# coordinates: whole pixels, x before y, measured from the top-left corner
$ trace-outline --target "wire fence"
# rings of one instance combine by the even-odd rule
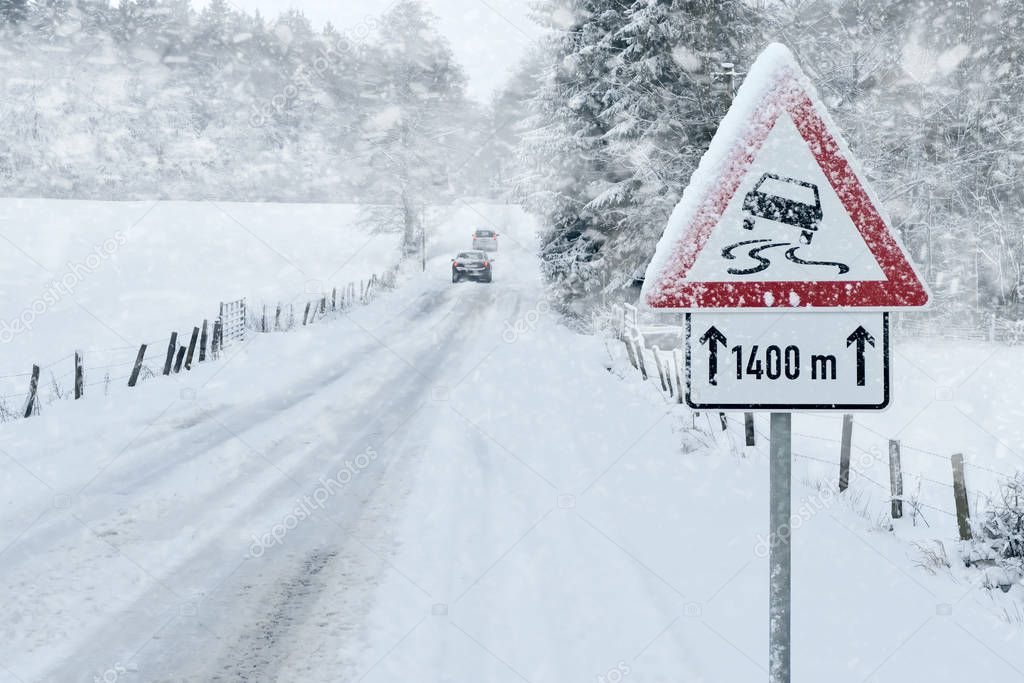
[[[221,303],[218,317],[213,319],[212,330],[208,319],[180,336],[175,332],[166,337],[141,343],[137,346],[87,347],[41,364],[34,364],[31,371],[0,374],[0,423],[40,414],[41,407],[62,400],[83,398],[93,393],[85,390],[102,387],[105,396],[115,387],[131,388],[137,381],[191,370],[194,365],[219,359],[224,347],[246,341],[246,331],[265,332],[290,330],[345,313],[355,306],[369,304],[381,291],[395,287],[398,269],[396,265],[383,274],[333,290],[330,297],[325,293],[305,305],[305,317],[296,319],[294,302],[302,300],[305,295],[298,295],[289,302],[276,304],[277,326],[268,322],[267,306],[253,310],[244,299]],[[282,323],[282,311],[287,305],[293,312],[287,324]]]
[[[970,461],[961,454],[942,453],[894,438],[862,422],[856,422],[856,430],[865,432],[878,442],[870,448],[852,438],[846,447],[860,456],[849,467],[848,481],[860,481],[881,492],[883,501],[891,505],[896,502],[909,504],[915,521],[922,510],[938,512],[958,522],[980,514],[985,503],[979,489],[975,487],[972,510],[962,509],[956,499],[958,485],[963,488],[963,500],[968,498],[964,477],[957,478],[957,466],[975,474],[975,478],[991,485],[992,492],[1020,475],[1020,470],[1008,472]],[[646,329],[639,326],[636,308],[627,305],[614,307],[602,318],[594,317],[595,332],[620,340],[624,345],[629,363],[644,380],[651,380],[668,402],[684,405],[685,369],[681,351],[663,351],[656,346],[649,346],[645,338]],[[793,441],[810,441],[826,445],[836,454],[834,459],[807,452],[800,448],[793,450],[793,457],[818,467],[826,465],[839,480],[844,441],[821,432],[810,433],[793,431]],[[749,428],[753,428],[757,452],[767,458],[769,435],[759,428],[752,415],[740,417],[722,412],[718,417],[720,431],[729,433],[732,441],[738,436],[745,437]],[[924,467],[922,472],[903,468],[903,461],[906,456],[936,460],[937,468]],[[852,417],[825,413],[814,413],[814,420],[835,422],[837,435],[842,433],[841,422]],[[706,415],[709,433],[717,431],[709,412],[701,411]],[[939,470],[950,473],[950,479],[943,480],[932,475]],[[879,477],[871,468],[887,470],[887,476]],[[961,524],[961,537],[966,532]]]

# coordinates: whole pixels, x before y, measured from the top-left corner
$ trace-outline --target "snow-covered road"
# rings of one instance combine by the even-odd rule
[[[85,680],[116,674],[122,680],[267,680],[318,665],[324,681],[353,658],[374,586],[392,553],[390,531],[410,485],[410,468],[430,446],[438,411],[448,412],[448,392],[504,381],[472,372],[502,341],[505,320],[515,320],[540,300],[530,225],[507,225],[507,211],[464,207],[442,225],[455,228],[433,240],[429,273],[414,275],[402,290],[346,318],[295,333],[261,338],[226,363],[204,367],[176,382],[153,382],[136,393],[133,405],[76,405],[47,416],[45,443],[38,441],[38,424],[16,424],[3,442],[13,468],[4,489],[29,489],[5,510],[3,572],[7,592],[3,666],[22,679]],[[494,224],[503,235],[494,284],[449,284],[449,258],[467,242],[473,227]]]
[[[625,369],[621,348],[570,332],[543,299],[532,223],[513,207],[462,205],[438,221],[427,273],[407,272],[399,289],[344,317],[286,334],[261,335],[226,360],[103,399],[54,406],[40,419],[7,424],[1,432],[0,582],[4,611],[0,634],[0,681],[420,681],[501,682],[763,680],[767,645],[765,533],[767,464],[762,447],[737,454],[729,435],[692,429],[693,416]],[[798,466],[794,508],[808,517],[795,534],[794,671],[800,681],[1017,680],[1024,663],[1020,626],[998,618],[1009,603],[996,603],[961,570],[922,567],[921,555],[874,519],[859,479],[846,497],[833,496],[814,470]],[[449,260],[477,227],[494,227],[502,235],[493,284],[449,284]],[[797,429],[825,433],[817,418],[797,416]]]

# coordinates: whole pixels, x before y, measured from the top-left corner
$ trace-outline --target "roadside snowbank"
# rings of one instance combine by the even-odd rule
[[[738,681],[764,678],[767,646],[767,446],[744,450],[739,422],[723,435],[712,420],[664,402],[651,383],[643,384],[614,345],[612,363],[602,341],[573,334],[546,317],[528,334],[494,352],[477,370],[494,384],[452,392],[450,417],[435,423],[433,444],[424,454],[398,539],[397,569],[381,587],[360,672],[368,682],[412,679],[504,681]],[[1024,588],[1016,585],[1007,596],[978,587],[983,575],[958,564],[955,522],[948,516],[924,509],[932,528],[904,519],[893,533],[882,523],[888,496],[862,475],[887,483],[886,441],[868,428],[941,453],[960,448],[979,466],[1011,471],[1016,461],[997,443],[1017,439],[1007,388],[993,392],[989,375],[1009,372],[1020,350],[990,348],[988,362],[963,370],[963,357],[984,359],[977,349],[905,344],[896,372],[901,381],[894,411],[856,418],[856,462],[863,467],[844,496],[835,493],[840,422],[835,416],[796,416],[794,527],[794,680],[899,681],[1017,680],[1024,669],[1024,637],[1019,624]],[[948,478],[948,460],[905,450],[904,471]],[[951,567],[932,564],[912,542],[937,550],[940,540]],[[931,497],[925,490],[921,498],[951,510],[951,493]],[[410,580],[430,592],[411,602],[406,588]],[[928,365],[939,380],[913,370],[911,363]],[[974,486],[995,485],[976,471]],[[934,382],[958,388],[936,394]],[[971,427],[963,415],[986,415]],[[767,432],[767,416],[758,416],[759,429]]]

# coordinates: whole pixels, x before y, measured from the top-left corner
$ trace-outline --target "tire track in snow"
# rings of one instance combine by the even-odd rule
[[[253,429],[287,434],[266,453],[266,460],[281,462],[302,446],[303,430],[295,428],[295,412],[300,412],[310,399],[342,391],[350,383],[376,388],[364,398],[363,406],[384,406],[398,396],[408,407],[429,394],[431,385],[424,377],[411,383],[408,369],[372,340],[362,346],[372,358],[356,365],[357,373],[342,371],[331,373],[313,388],[305,388],[284,400],[289,410],[281,410],[282,401],[271,399],[240,409],[223,419],[254,425],[251,429],[240,428],[235,434],[248,440]],[[254,476],[270,476],[270,488],[249,490],[258,496],[220,521],[225,532],[210,534],[208,540],[199,545],[181,544],[184,551],[172,567],[158,566],[156,578],[174,583],[188,574],[187,583],[194,583],[197,577],[217,575],[217,569],[236,566],[246,547],[242,542],[233,551],[225,551],[223,533],[229,534],[262,511],[267,500],[292,501],[304,492],[261,459],[255,459],[259,467]],[[53,680],[72,680],[88,667],[85,663],[96,660],[103,671],[114,661],[123,661],[136,648],[123,646],[136,640],[139,627],[114,617],[99,624],[82,640],[84,646],[55,665]],[[233,441],[235,437],[211,422],[203,429],[207,439],[183,453],[175,439],[181,435],[169,430],[147,447],[147,458],[160,463],[151,476],[152,464],[136,468],[142,478],[137,480],[137,485],[153,486],[196,459],[210,456],[210,451]],[[327,453],[315,449],[299,457],[292,470],[302,480],[300,469],[306,464],[310,482],[325,469],[322,464],[362,450],[362,444],[372,444],[373,433],[386,434],[402,426],[395,411],[385,411],[377,421],[366,420],[361,414],[350,415],[333,427],[342,440],[355,440],[359,448],[333,446]],[[188,680],[184,678],[161,679],[159,673],[194,669],[201,678],[215,667],[193,667],[196,661],[208,662],[209,652],[194,650],[204,645],[195,627],[183,628],[187,651],[170,649],[155,655],[145,680]],[[190,524],[178,519],[178,528],[209,526],[207,513],[254,473],[246,471],[208,491],[204,499],[191,506],[195,520]],[[163,605],[176,602],[161,584],[152,584],[117,611],[137,615],[146,612],[149,605]],[[457,353],[454,344],[446,344],[418,359],[430,378],[447,365],[447,360]],[[342,516],[359,513],[359,502],[370,497],[366,492],[343,499]],[[72,537],[82,533],[81,526],[66,524],[54,529],[58,536]],[[153,447],[166,441],[173,465],[164,467],[162,455],[153,453]],[[437,310],[446,303],[448,297],[428,297],[425,307]],[[154,646],[151,642],[146,648],[169,647],[175,636],[172,629]],[[447,337],[456,338],[458,320],[453,318],[443,331]],[[225,644],[213,642],[204,631],[205,647],[225,648]],[[232,591],[231,581],[215,589],[222,593]],[[389,375],[380,375],[380,367],[390,367]],[[99,527],[103,518],[93,518],[88,520]],[[125,648],[119,652],[111,652],[111,644]],[[398,334],[402,323],[396,321],[394,333]],[[250,600],[242,590],[238,599]],[[316,423],[315,416],[307,416],[307,420]],[[339,534],[337,527],[332,526],[331,533]],[[142,662],[148,654],[143,650]],[[124,551],[134,554],[128,546]]]

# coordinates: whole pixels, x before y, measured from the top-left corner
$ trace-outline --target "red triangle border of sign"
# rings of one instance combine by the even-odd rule
[[[928,303],[928,293],[880,214],[807,92],[789,72],[785,71],[750,119],[752,134],[733,150],[714,192],[703,201],[686,234],[696,237],[696,244],[678,259],[672,259],[677,277],[683,277],[693,265],[783,110],[787,111],[887,279],[877,281],[684,282],[649,296],[646,303],[652,308],[687,309],[757,308],[762,309],[803,308],[866,308],[879,309],[921,307]]]

